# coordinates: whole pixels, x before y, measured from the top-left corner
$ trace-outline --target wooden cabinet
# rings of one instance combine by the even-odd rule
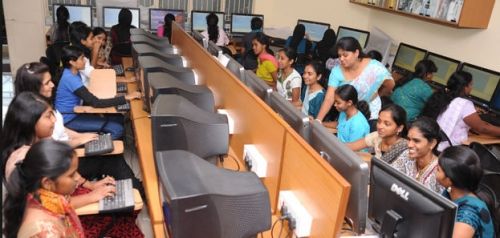
[[[421,20],[452,27],[463,28],[470,28],[487,29],[494,5],[495,0],[350,0],[350,2],[356,4],[395,14],[406,16]]]

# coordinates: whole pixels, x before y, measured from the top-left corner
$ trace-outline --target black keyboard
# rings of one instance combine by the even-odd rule
[[[108,153],[113,151],[114,150],[114,146],[111,134],[100,134],[97,140],[95,140],[88,142],[84,145],[85,147],[85,155],[88,156],[98,155]]]
[[[133,192],[132,179],[128,178],[130,179],[116,180],[116,192],[114,196],[105,197],[99,201],[99,213],[108,212],[112,212],[117,210],[121,210],[127,208],[132,208],[133,210],[134,204],[134,196]]]
[[[112,67],[115,71],[117,76],[125,76],[125,71],[123,65],[119,64],[120,65],[113,65]]]
[[[116,106],[116,109],[119,111],[125,111],[125,112],[130,110],[130,104],[127,102],[128,103]]]
[[[126,93],[127,91],[127,84],[125,83],[117,83],[117,93]]]
[[[480,118],[484,121],[489,123],[495,126],[500,126],[500,116],[492,112],[490,112],[486,113],[480,114]]]

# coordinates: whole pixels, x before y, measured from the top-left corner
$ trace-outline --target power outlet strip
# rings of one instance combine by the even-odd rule
[[[279,198],[278,202],[280,211],[282,211],[283,207],[286,207],[287,214],[281,214],[284,215],[288,215],[288,220],[295,220],[295,229],[293,230],[294,234],[298,237],[308,237],[311,235],[312,221],[312,217],[307,211],[297,198],[292,191],[280,191]]]
[[[257,174],[258,177],[262,178],[267,176],[267,161],[253,144],[245,144],[244,146],[243,155],[244,161],[248,169],[253,172]]]

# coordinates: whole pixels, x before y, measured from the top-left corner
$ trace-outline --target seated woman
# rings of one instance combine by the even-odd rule
[[[109,54],[111,49],[110,41],[108,41],[107,33],[106,32],[103,28],[99,27],[95,27],[92,31],[94,38],[94,42],[93,49],[94,47],[98,50],[97,57],[96,67],[99,68],[109,68],[111,67],[108,63]]]
[[[278,69],[278,63],[269,48],[269,38],[264,34],[258,31],[252,41],[252,47],[253,51],[257,56],[258,60],[258,64],[256,72],[256,75],[263,80],[270,86],[274,88],[276,87],[276,82],[278,77],[277,73]]]
[[[367,148],[372,148],[375,153],[375,157],[383,160],[389,164],[399,163],[407,160],[408,154],[407,140],[405,138],[407,133],[406,128],[406,113],[403,108],[395,104],[391,104],[384,107],[380,110],[379,117],[376,125],[377,127],[377,131],[370,133],[364,138],[351,143],[347,143],[348,147],[355,151]],[[394,165],[393,166],[398,167],[398,165]]]
[[[215,43],[216,45],[221,46],[225,46],[229,44],[229,39],[226,34],[224,30],[219,28],[218,25],[219,20],[217,15],[215,13],[211,13],[206,16],[207,28],[207,30],[203,31],[201,34],[206,38]]]
[[[70,23],[67,21],[70,19],[70,15],[68,9],[63,5],[61,5],[57,8],[56,13],[56,17],[57,19],[55,23],[51,26],[46,34],[47,41],[47,45],[56,44],[66,45],[69,44],[70,38],[69,40],[69,35]]]
[[[279,65],[279,73],[276,88],[277,88],[277,92],[294,105],[296,106],[300,106],[300,97],[301,93],[302,77],[293,67],[296,60],[297,55],[293,49],[289,48],[285,48],[278,51],[279,57],[278,61]]]
[[[466,98],[470,93],[472,89],[472,83],[473,79],[470,73],[463,71],[458,71],[453,73],[447,83],[446,90],[438,91],[431,96],[423,109],[422,114],[436,120],[443,131],[448,137],[452,145],[459,145],[468,140],[468,132],[471,127],[477,133],[500,137],[500,128],[492,125],[482,120],[476,110],[472,101]],[[441,142],[438,147],[438,151],[442,151],[449,146],[449,142]]]
[[[140,26],[132,26],[132,12],[126,8],[122,8],[119,13],[118,18],[118,23],[111,28],[110,33],[112,46],[110,54],[111,62],[112,65],[122,64],[121,58],[127,56],[131,57],[131,48],[130,33],[130,29],[135,28]]]
[[[321,81],[323,80],[324,71],[324,67],[321,61],[312,61],[306,64],[303,77],[305,85],[306,85],[305,90],[302,91],[301,95],[302,109],[301,109],[303,113],[313,118],[317,116],[319,110],[324,98],[324,89],[321,85]]]
[[[77,114],[73,112],[75,106],[81,105],[81,101],[87,105],[94,107],[109,107],[124,104],[130,100],[137,99],[141,96],[139,92],[133,92],[126,95],[107,99],[100,99],[95,96],[83,85],[78,71],[84,68],[85,65],[83,57],[83,53],[80,49],[73,46],[68,46],[63,48],[62,57],[62,62],[64,66],[64,70],[58,86],[55,101],[55,108],[63,114],[64,123],[66,127],[81,132],[100,132],[111,133],[113,140],[123,137],[123,116],[113,116],[109,115],[102,117],[98,115],[88,114]]]
[[[85,237],[80,221],[69,201],[68,196],[77,188],[79,176],[77,172],[78,160],[72,148],[65,143],[55,141],[48,139],[35,143],[28,152],[25,159],[16,165],[9,181],[6,185],[8,192],[4,205],[5,229],[4,234],[8,237]]]
[[[297,24],[294,29],[293,34],[286,39],[285,47],[294,49],[298,54],[296,65],[296,69],[300,74],[304,74],[305,63],[311,58],[311,54],[312,44],[306,37],[305,26],[302,24]]]
[[[369,105],[364,101],[358,101],[358,97],[356,89],[351,85],[342,85],[337,88],[335,94],[334,107],[340,112],[337,127],[337,136],[340,141],[346,143],[353,142],[363,138],[370,132],[370,127],[366,118],[370,117]]]
[[[85,66],[79,72],[82,79],[83,84],[87,86],[89,82],[91,72],[95,69],[97,65],[99,48],[101,48],[101,45],[95,41],[93,33],[90,27],[88,27],[84,22],[72,22],[70,32],[71,45],[78,48],[83,52],[84,56]]]
[[[458,206],[453,233],[453,238],[491,238],[495,237],[492,219],[489,211],[487,205],[474,194],[477,189],[482,177],[483,171],[481,167],[479,159],[476,153],[467,147],[461,146],[451,146],[444,150],[439,157],[436,179],[443,187],[448,188],[444,192],[444,196],[452,200]]]
[[[393,94],[391,96],[391,100],[405,109],[408,116],[408,121],[414,121],[420,114],[430,96],[432,95],[433,91],[427,82],[432,81],[433,73],[437,72],[437,68],[431,60],[420,60],[415,67],[415,72],[397,81]]]
[[[328,82],[328,89],[322,106],[317,118],[322,121],[333,105],[335,90],[339,85],[349,84],[355,87],[358,93],[358,99],[363,100],[369,103],[371,115],[369,120],[377,120],[381,106],[381,101],[378,93],[380,88],[384,87],[384,91],[391,92],[394,85],[394,81],[388,70],[379,62],[365,56],[359,43],[354,37],[344,37],[339,40],[336,45],[340,64],[336,65],[332,70]]]
[[[445,189],[436,182],[436,176],[438,163],[437,154],[438,156],[437,146],[440,141],[439,126],[436,121],[426,117],[421,117],[412,123],[408,133],[408,157],[402,158],[403,159],[393,164],[393,167],[413,178],[435,192],[440,193]]]
[[[325,63],[327,61],[331,54],[330,55],[330,51],[335,45],[335,43],[337,39],[335,31],[332,29],[327,29],[324,33],[322,40],[317,43],[316,46],[313,51],[313,59],[316,59],[321,61]]]
[[[173,14],[169,13],[164,16],[164,23],[163,25],[159,25],[157,29],[157,36],[162,37],[167,37],[167,38],[171,43],[172,24],[175,20],[175,16]]]

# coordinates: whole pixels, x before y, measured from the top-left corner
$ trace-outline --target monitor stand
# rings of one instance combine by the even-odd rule
[[[394,235],[396,231],[397,226],[403,219],[399,214],[392,210],[388,210],[384,216],[381,226],[380,231],[380,237],[385,238],[396,238],[398,237]]]

